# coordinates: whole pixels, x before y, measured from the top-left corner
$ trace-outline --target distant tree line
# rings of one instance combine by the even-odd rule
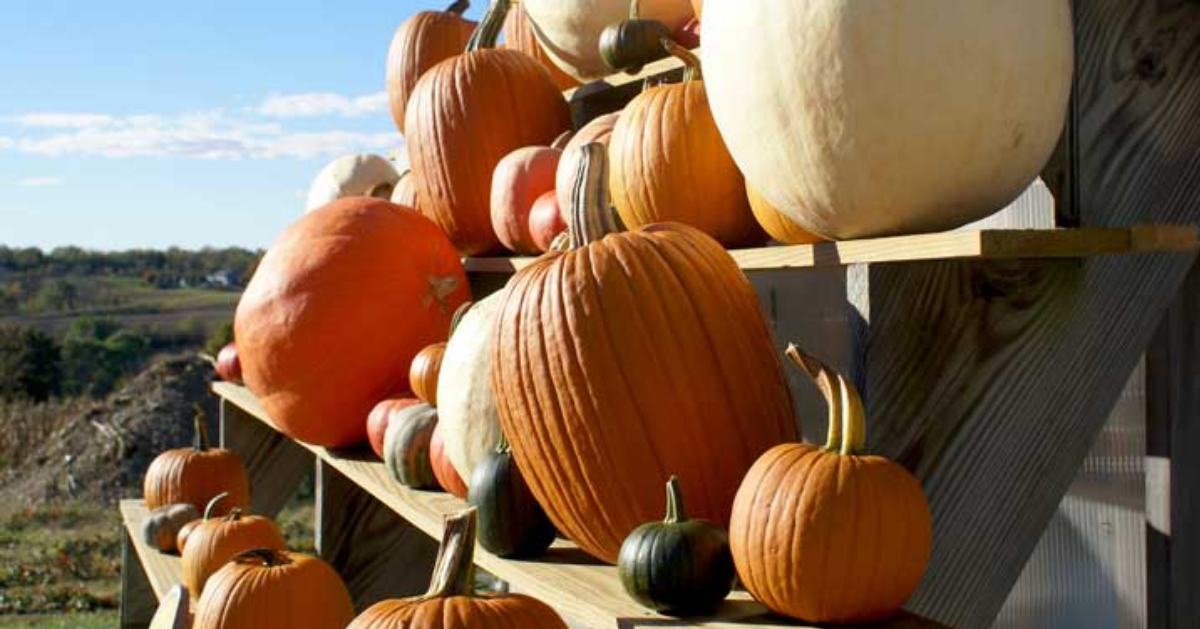
[[[61,247],[45,252],[37,248],[15,248],[0,246],[0,275],[17,274],[30,278],[76,275],[112,275],[138,278],[160,287],[203,284],[210,276],[227,273],[235,285],[242,285],[252,274],[262,252],[238,248],[205,248],[197,250],[174,248],[163,250],[133,250],[118,252],[101,252],[72,247]]]

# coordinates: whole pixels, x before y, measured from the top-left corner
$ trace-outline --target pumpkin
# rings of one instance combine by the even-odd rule
[[[387,159],[378,155],[366,154],[345,155],[334,160],[321,170],[312,183],[307,198],[306,211],[313,211],[341,198],[355,196],[367,196],[385,199],[390,198],[399,179],[399,175]]]
[[[645,480],[668,470],[679,470],[691,508],[700,517],[725,525],[739,481],[759,453],[796,435],[791,399],[753,288],[723,247],[697,230],[680,224],[663,224],[610,235],[568,251],[547,253],[515,275],[504,292],[496,324],[492,363],[492,381],[503,432],[531,490],[557,528],[594,556],[614,563],[627,533],[658,514],[661,498]],[[577,202],[597,214],[604,213],[602,167],[605,151],[594,143],[578,189],[585,192]],[[572,240],[582,241],[572,223]]]
[[[703,0],[690,0],[693,7],[696,19],[698,20],[702,19]]]
[[[209,578],[232,558],[244,552],[259,548],[278,550],[286,549],[286,544],[278,527],[271,519],[256,515],[244,515],[241,509],[235,509],[223,517],[204,520],[190,535],[182,555],[182,581],[195,598],[199,598]]]
[[[416,184],[411,169],[407,169],[399,174],[399,178],[393,190],[391,198],[392,203],[410,209],[417,209]]]
[[[710,611],[723,601],[732,588],[735,574],[727,536],[723,530],[706,521],[689,519],[684,508],[682,492],[677,477],[672,476],[668,482],[666,516],[664,520],[641,525],[626,538],[621,547],[618,559],[618,571],[622,584],[629,595],[643,605],[657,611],[679,614],[691,614]]]
[[[698,228],[728,247],[758,244],[764,239],[749,207],[744,180],[723,142],[709,110],[704,84],[698,75],[699,66],[694,55],[667,39],[664,44],[689,65],[684,82],[648,88],[630,102],[614,128],[609,149],[613,201],[624,224],[631,228],[666,221],[678,221]]]
[[[887,618],[898,611],[921,580],[931,552],[932,529],[929,508],[919,482],[903,467],[882,457],[861,454],[866,437],[864,410],[858,393],[846,378],[792,346],[787,349],[787,356],[816,382],[829,406],[829,437],[824,447],[800,443],[781,444],[764,453],[745,476],[733,506],[730,543],[737,570],[746,588],[772,611],[818,624],[867,623]]]
[[[236,556],[210,577],[196,608],[193,629],[291,629],[299,627],[306,629],[342,629],[354,619],[354,606],[346,586],[338,575],[329,565],[317,558],[297,553],[268,549],[255,549]]]
[[[445,454],[461,478],[471,478],[474,468],[496,448],[501,437],[495,399],[491,387],[493,328],[503,290],[474,303],[462,316],[448,342],[438,385],[440,402],[438,431],[444,441]]]
[[[700,31],[701,27],[699,19],[692,19],[674,32],[673,39],[682,46],[689,49],[694,49],[700,47],[701,43]]]
[[[477,515],[474,508],[446,518],[442,541],[429,590],[425,595],[412,598],[385,600],[371,606],[351,622],[348,629],[438,628],[447,629],[566,629],[566,625],[551,607],[531,597],[519,594],[481,596],[474,592],[474,554]]]
[[[406,408],[422,403],[421,401],[408,395],[398,398],[390,399],[379,402],[369,413],[367,421],[367,432],[368,442],[372,450],[380,459],[384,458],[384,445],[386,432],[393,417]]]
[[[608,69],[614,72],[624,71],[630,74],[635,74],[641,71],[644,65],[668,56],[661,42],[672,37],[672,31],[664,24],[656,20],[640,19],[639,0],[630,0],[629,19],[611,24],[602,31],[599,42],[599,52]]]
[[[1063,128],[1071,90],[1074,52],[1071,7],[1067,0],[871,2],[851,5],[842,0],[773,3],[714,0],[706,3],[702,28],[706,81],[714,118],[747,183],[806,230],[829,238],[842,239],[950,229],[980,219],[1006,206],[1028,187],[1049,159]]]
[[[410,364],[409,375],[409,382],[415,397],[433,406],[437,406],[437,386],[438,378],[446,345],[446,342],[439,342],[430,345],[419,351]]]
[[[478,541],[487,550],[499,556],[509,558],[529,558],[541,555],[550,547],[556,536],[555,528],[533,496],[514,460],[507,442],[502,440],[496,451],[484,458],[475,468],[470,478],[468,502],[478,510]]]
[[[539,39],[545,51],[559,68],[581,81],[600,78],[607,74],[608,70],[599,52],[601,32],[608,26],[629,18],[629,0],[523,0],[524,7],[534,25]],[[687,22],[694,14],[688,0],[641,0],[639,10],[640,17],[663,22],[670,32]]]
[[[505,48],[520,51],[536,59],[548,73],[559,91],[564,91],[580,86],[579,81],[561,70],[545,52],[538,40],[535,29],[522,5],[518,2],[509,12],[504,23],[504,30]]]
[[[151,510],[141,523],[141,532],[144,543],[163,552],[170,552],[176,549],[176,540],[178,532],[183,526],[199,517],[199,513],[193,505],[188,503],[178,503],[162,506]]]
[[[493,228],[500,241],[506,248],[519,254],[536,254],[538,250],[530,231],[530,214],[535,201],[547,191],[554,190],[556,170],[563,151],[547,147],[523,147],[507,155],[497,164],[492,177],[491,200],[491,219]]]
[[[176,542],[175,547],[181,555],[185,549],[187,541],[199,525],[212,518],[217,505],[228,497],[228,493],[224,492],[214,497],[206,506],[202,517],[189,521],[181,527],[176,535]]]
[[[786,214],[779,211],[764,198],[748,187],[747,194],[750,206],[755,219],[771,238],[778,242],[785,244],[810,244],[823,241],[822,238],[802,228]]]
[[[240,361],[238,357],[237,350],[235,343],[231,342],[222,347],[218,354],[216,359],[215,370],[219,378],[225,381],[235,383],[241,383],[242,378]]]
[[[162,453],[151,462],[144,477],[143,488],[145,502],[148,509],[179,503],[191,504],[198,515],[214,497],[223,492],[228,492],[228,498],[216,513],[221,515],[236,507],[249,506],[250,491],[247,473],[240,457],[231,450],[209,447],[205,415],[198,404],[193,421],[194,434],[192,447],[168,450]]]
[[[522,52],[492,48],[511,0],[494,1],[466,52],[434,66],[420,79],[412,95],[406,118],[407,145],[418,192],[418,209],[442,228],[463,255],[475,255],[495,251],[500,245],[491,223],[490,198],[492,175],[500,159],[519,147],[548,144],[571,125],[568,104],[539,63]]]
[[[386,68],[386,81],[390,112],[398,130],[403,134],[408,102],[415,86],[424,73],[439,62],[459,54],[464,50],[476,25],[473,21],[466,20],[461,16],[469,7],[469,0],[455,0],[445,11],[421,11],[412,16],[399,26],[394,35],[389,49]]]
[[[433,489],[439,486],[431,464],[430,447],[433,432],[438,422],[438,414],[436,408],[424,403],[417,403],[406,407],[394,413],[388,425],[383,448],[385,466],[392,478],[404,485],[416,489]]]
[[[449,493],[459,498],[466,499],[468,494],[468,487],[462,477],[455,468],[446,454],[444,437],[440,430],[442,424],[438,423],[434,428],[430,439],[429,450],[429,460],[435,477],[441,487]]]
[[[242,296],[235,317],[235,334],[241,353],[245,382],[263,403],[276,428],[295,439],[327,447],[353,446],[366,438],[365,418],[378,402],[409,390],[407,369],[418,350],[446,338],[453,311],[470,296],[467,279],[458,254],[436,226],[417,212],[402,211],[387,201],[359,197],[341,200],[324,209],[307,215],[287,229],[269,249]]]
[[[567,226],[558,203],[556,190],[550,190],[541,195],[534,203],[529,216],[529,229],[532,240],[538,253],[545,252],[549,250],[555,238],[566,230]]]
[[[597,116],[581,128],[564,147],[562,157],[556,170],[556,187],[557,201],[565,222],[566,216],[571,206],[573,190],[580,167],[580,160],[584,154],[578,149],[593,142],[608,146],[613,129],[620,117],[621,111]]]

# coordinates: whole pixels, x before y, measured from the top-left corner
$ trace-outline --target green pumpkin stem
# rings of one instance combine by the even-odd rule
[[[507,453],[511,451],[511,447],[509,443],[505,434],[501,430],[501,433],[496,446],[495,451],[498,454],[503,454]]]
[[[593,142],[579,148],[582,155],[576,172],[569,206],[568,221],[569,249],[577,249],[599,240],[608,234],[623,231],[623,226],[608,200],[608,164],[607,147],[600,143]]]
[[[666,485],[666,492],[667,498],[665,523],[670,524],[675,524],[685,522],[689,519],[685,509],[681,486],[677,476],[672,475]]]
[[[504,23],[512,4],[512,0],[494,0],[469,39],[466,50],[468,52],[479,51],[479,50],[495,48]]]
[[[827,439],[823,449],[832,452],[839,452],[842,446],[844,420],[842,398],[839,394],[836,385],[838,376],[822,362],[814,357],[803,352],[794,344],[789,344],[784,353],[790,361],[812,379],[826,400],[828,408],[828,426]]]
[[[685,67],[683,78],[684,82],[693,81],[699,81],[703,80],[700,59],[688,49],[669,38],[664,37],[660,41],[662,45],[667,52],[683,61]]]
[[[867,439],[865,413],[861,397],[852,384],[842,374],[837,374],[837,382],[842,411],[842,442],[840,450],[841,455],[851,456],[863,453]]]
[[[194,428],[193,449],[198,452],[203,452],[209,449],[210,445],[207,432],[206,415],[200,404],[196,403],[194,406],[195,415],[193,420]]]
[[[225,499],[229,496],[229,492],[222,492],[212,498],[206,505],[203,516],[204,521],[210,519],[218,503]]]
[[[470,4],[469,0],[455,0],[444,12],[461,16],[463,14],[470,8]]]
[[[457,596],[474,596],[474,567],[473,558],[476,540],[477,512],[475,508],[469,508],[459,513],[445,517],[443,538],[436,560],[430,589],[423,598],[427,599]]]
[[[289,564],[290,560],[278,550],[266,548],[258,548],[243,552],[236,556],[232,561],[240,563],[248,563],[253,560],[259,562],[265,567],[276,567]]]

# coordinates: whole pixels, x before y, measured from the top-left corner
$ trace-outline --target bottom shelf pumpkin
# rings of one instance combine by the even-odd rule
[[[440,423],[434,428],[431,438],[429,449],[429,457],[434,475],[441,487],[450,494],[465,500],[468,495],[468,486],[449,459],[446,449]]]
[[[428,404],[417,402],[395,412],[388,425],[383,447],[385,467],[393,479],[408,487],[416,489],[434,489],[439,486],[431,461],[431,446],[432,436],[438,421],[437,410]]]
[[[353,620],[348,629],[376,629],[436,627],[444,629],[566,629],[566,625],[553,609],[534,598],[519,594],[478,596],[474,590],[474,552],[477,522],[476,510],[472,508],[446,518],[442,542],[429,591],[421,597],[387,600],[374,604]]]
[[[176,549],[176,542],[179,530],[189,523],[199,518],[199,514],[193,505],[186,503],[178,503],[160,507],[151,511],[141,523],[141,531],[143,542],[163,552],[170,552]]]
[[[479,510],[479,543],[488,551],[505,558],[526,558],[540,556],[550,547],[556,536],[556,529],[534,497],[515,462],[508,444],[502,438],[500,446],[476,466],[469,483],[468,502]]]
[[[255,549],[236,556],[211,577],[196,607],[193,629],[293,629],[299,627],[306,629],[343,629],[354,617],[354,606],[346,586],[332,567],[317,558],[293,552],[265,549]]]
[[[200,597],[210,577],[234,557],[244,552],[259,548],[278,550],[286,549],[286,544],[278,527],[270,518],[254,515],[244,515],[240,508],[236,508],[224,517],[204,520],[189,536],[182,557],[182,581],[194,598]]]
[[[810,622],[839,624],[875,622],[898,612],[921,580],[930,556],[932,537],[930,512],[921,485],[907,470],[886,458],[861,454],[866,438],[865,414],[860,396],[845,377],[791,345],[786,356],[814,380],[829,404],[829,438],[824,447],[799,443],[781,444],[765,452],[748,471],[736,495],[731,517],[730,542],[737,572],[747,590],[772,611]]]

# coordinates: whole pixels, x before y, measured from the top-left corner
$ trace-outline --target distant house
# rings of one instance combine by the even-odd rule
[[[205,277],[205,282],[213,286],[217,286],[227,288],[239,287],[241,278],[237,271],[230,269],[223,269],[210,274]]]

